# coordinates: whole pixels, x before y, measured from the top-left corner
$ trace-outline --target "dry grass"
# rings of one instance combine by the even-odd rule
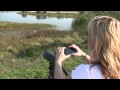
[[[55,26],[47,24],[33,24],[21,23],[7,22],[0,22],[0,30],[27,30],[31,29],[29,30],[36,29],[40,29],[38,28],[43,29],[54,28]]]

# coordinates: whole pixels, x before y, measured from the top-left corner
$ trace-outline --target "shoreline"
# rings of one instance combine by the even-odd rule
[[[77,12],[62,12],[64,11],[59,12],[47,11],[46,13],[40,12],[36,13],[36,11],[26,11],[22,12],[23,11],[19,12],[16,14],[29,15],[37,16],[35,15],[39,16],[43,16],[54,17],[67,18],[65,17],[70,18],[75,18],[80,14]]]
[[[76,11],[58,11],[61,13],[71,13],[74,14],[72,13],[77,14],[80,12]],[[47,11],[47,13],[57,13],[57,11]],[[26,11],[29,12],[37,12],[35,11]]]
[[[23,30],[36,29],[50,29],[58,27],[53,25],[47,24],[33,24],[23,23],[9,22],[0,21],[0,30]]]

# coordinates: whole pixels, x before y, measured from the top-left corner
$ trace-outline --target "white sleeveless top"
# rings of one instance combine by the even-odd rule
[[[73,70],[71,75],[72,79],[104,79],[104,76],[102,74],[100,67],[99,65],[94,65],[94,66],[92,66],[92,67],[91,66],[92,64],[81,64],[81,65],[79,65],[78,67],[75,68],[75,70]],[[91,67],[91,68],[90,67]]]

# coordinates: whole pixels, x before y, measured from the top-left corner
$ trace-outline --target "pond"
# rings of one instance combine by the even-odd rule
[[[8,11],[4,12],[6,11],[3,12],[0,12],[0,21],[16,22],[21,23],[36,23],[49,24],[58,26],[54,29],[61,30],[71,30],[71,25],[74,18],[66,18],[52,17],[42,17],[32,16],[30,15],[24,16],[16,13],[20,11],[12,11],[6,12]]]

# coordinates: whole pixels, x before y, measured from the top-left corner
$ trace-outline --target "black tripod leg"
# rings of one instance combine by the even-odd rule
[[[69,74],[68,73],[64,68],[63,66],[62,68],[64,73],[67,77]]]
[[[55,54],[54,53],[50,51],[47,51],[43,53],[43,57],[47,60],[49,61],[49,75],[48,79],[54,79],[55,65]],[[68,76],[68,74],[66,70],[62,67],[63,71],[66,76]]]
[[[51,75],[47,78],[51,79],[54,79],[54,76],[55,66],[54,62],[51,62],[50,60],[49,65],[49,75]]]

